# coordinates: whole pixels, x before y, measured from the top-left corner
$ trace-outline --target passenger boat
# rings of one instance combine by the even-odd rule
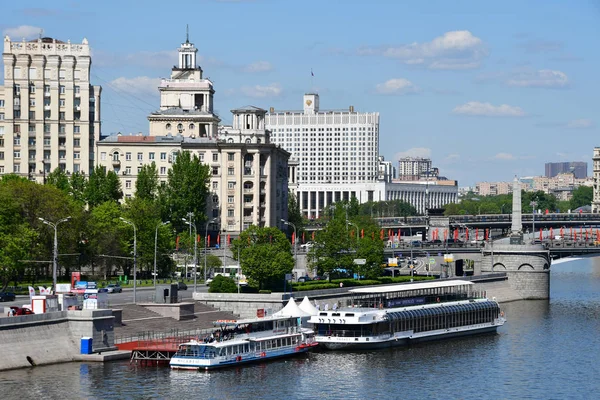
[[[407,345],[416,342],[484,333],[493,333],[506,322],[504,315],[495,299],[487,299],[484,292],[476,292],[472,282],[460,280],[436,281],[351,289],[350,307],[346,307],[335,310],[320,311],[309,319],[315,330],[315,340],[322,346],[332,350],[351,349],[369,349]]]
[[[170,368],[177,369],[208,370],[291,356],[303,353],[317,346],[312,329],[302,326],[302,320],[306,321],[310,315],[299,308],[292,298],[281,311],[268,317],[236,320],[221,320],[214,323],[220,328],[204,339],[190,341],[179,345],[178,352],[170,359]]]

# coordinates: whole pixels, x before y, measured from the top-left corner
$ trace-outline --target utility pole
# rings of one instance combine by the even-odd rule
[[[60,220],[55,223],[53,223],[40,217],[37,218],[45,224],[50,226],[54,228],[54,236],[53,257],[53,291],[56,292],[57,279],[58,259],[58,250],[57,231],[58,225],[71,219],[70,216]]]

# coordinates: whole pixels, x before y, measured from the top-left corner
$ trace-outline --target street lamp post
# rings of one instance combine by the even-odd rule
[[[53,223],[40,217],[37,218],[45,224],[50,226],[54,228],[54,235],[53,256],[53,291],[56,292],[57,278],[58,251],[57,232],[58,225],[71,219],[70,216],[59,220],[55,223]]]
[[[207,237],[208,225],[212,223],[216,222],[217,218],[214,218],[209,221],[206,222],[205,229],[205,237],[204,256],[204,280],[205,284],[207,280],[207,250],[208,252],[207,243]]]
[[[134,223],[122,217],[119,218],[123,221],[123,222],[132,226],[134,231],[134,241],[133,258],[134,262],[133,269],[133,277],[134,281],[133,286],[133,303],[136,304],[137,282],[137,229]]]
[[[167,222],[162,222],[157,225],[155,233],[155,242],[154,261],[154,286],[156,289],[157,271],[157,244],[158,230],[160,226],[169,224],[171,222],[169,221],[165,221]]]
[[[281,223],[282,222],[286,225],[290,225],[293,227],[294,233],[294,238],[293,242],[294,250],[294,268],[298,267],[297,266],[297,260],[296,243],[295,243],[297,239],[296,226],[291,222],[281,219]]]
[[[535,233],[535,207],[537,206],[537,202],[535,201],[531,201],[530,205],[532,206],[532,243],[534,243]]]
[[[357,224],[355,223],[353,223],[349,221],[347,221],[347,222],[348,225],[352,225],[356,227],[356,234],[357,240],[358,242],[359,234],[359,228]]]
[[[182,218],[183,221],[190,226],[190,232],[191,230],[192,225],[194,229],[194,260],[193,258],[194,266],[194,292],[198,291],[197,290],[197,229],[195,224],[192,224],[192,222]],[[190,219],[193,214],[191,212]]]
[[[409,265],[411,272],[411,283],[413,280],[414,274],[414,270],[413,251],[413,241],[412,228],[413,227],[409,226],[409,231],[411,239],[410,240],[410,265]]]

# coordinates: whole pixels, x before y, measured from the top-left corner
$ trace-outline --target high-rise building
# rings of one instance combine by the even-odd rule
[[[137,176],[143,165],[154,162],[157,168],[159,181],[166,182],[169,171],[179,152],[188,151],[210,167],[209,197],[206,212],[209,219],[216,218],[221,231],[234,236],[251,225],[283,227],[281,220],[287,220],[288,188],[288,163],[289,153],[269,141],[269,133],[265,128],[265,110],[251,105],[233,110],[233,126],[218,126],[219,119],[212,111],[214,89],[211,82],[202,79],[200,67],[196,67],[195,48],[187,39],[179,50],[179,66],[173,69],[172,79],[163,82],[159,88],[161,95],[160,110],[149,115],[150,135],[112,135],[98,142],[99,165],[115,172],[120,178],[125,198],[134,196]]]
[[[432,168],[432,164],[431,159],[418,157],[405,157],[400,159],[399,158],[398,177],[399,180],[414,181],[419,180],[421,176],[426,176],[431,174]]]
[[[587,178],[587,173],[588,167],[587,162],[559,162],[555,163],[545,163],[545,177],[551,178],[556,176],[562,173],[573,173],[576,179],[582,179]]]
[[[600,212],[600,147],[595,147],[593,151],[593,181],[592,188],[593,186],[593,191],[592,212],[596,213]]]
[[[13,42],[7,35],[4,39],[3,61],[4,65],[4,84],[0,89],[0,174],[14,173],[42,182],[48,173],[57,168],[69,173],[74,172],[90,173],[94,165],[94,153],[95,145],[100,136],[100,103],[101,87],[91,85],[90,80],[91,59],[88,41],[84,38],[81,44],[66,42],[46,37],[30,41]]]

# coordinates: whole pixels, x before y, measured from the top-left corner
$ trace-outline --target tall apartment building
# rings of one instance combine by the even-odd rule
[[[415,181],[419,180],[421,176],[426,175],[431,173],[432,169],[432,164],[431,159],[418,157],[405,157],[400,159],[399,158],[398,175],[398,180]]]
[[[196,66],[194,45],[187,40],[180,48],[178,66],[174,67],[171,80],[164,81],[159,88],[161,95],[160,110],[149,115],[150,135],[137,135],[133,136],[113,135],[98,142],[99,165],[115,172],[120,177],[125,198],[134,196],[137,176],[143,164],[156,163],[160,182],[166,181],[170,167],[176,159],[178,152],[186,151],[198,156],[201,162],[209,165],[211,174],[209,188],[211,195],[207,205],[207,215],[211,218],[217,218],[221,232],[226,232],[235,236],[251,225],[283,227],[281,219],[287,220],[288,186],[288,161],[290,154],[274,144],[270,143],[269,133],[265,128],[266,110],[251,106],[233,110],[233,126],[216,126],[220,120],[212,111],[214,89],[211,82],[201,79],[201,69]],[[175,87],[171,86],[173,78],[177,80]]]
[[[474,193],[481,196],[492,196],[503,195],[512,193],[512,182],[477,182]]]
[[[600,147],[595,147],[593,151],[593,159],[592,157],[593,165],[593,186],[592,184],[593,189],[593,193],[592,212],[596,213],[600,212]]]
[[[101,87],[90,85],[91,56],[88,42],[85,38],[80,45],[46,37],[30,41],[13,42],[7,35],[4,39],[3,61],[4,65],[4,84],[0,89],[0,174],[15,173],[42,182],[47,174],[58,167],[67,173],[76,172],[90,173],[94,165],[94,153],[95,145],[100,136],[100,105]]]
[[[557,163],[545,163],[545,177],[550,178],[554,177],[562,173],[573,173],[576,179],[583,179],[587,177],[587,173],[588,167],[587,162],[559,162]]]

